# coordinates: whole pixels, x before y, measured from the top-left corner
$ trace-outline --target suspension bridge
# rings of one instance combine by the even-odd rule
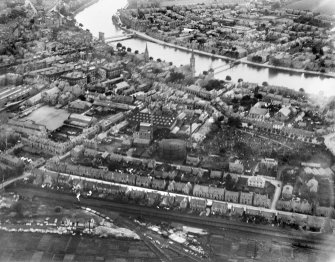
[[[126,34],[124,35],[117,36],[111,37],[109,37],[105,38],[105,42],[108,43],[121,41],[133,38],[136,35],[134,34]]]
[[[213,69],[215,74],[223,72],[228,70],[232,68],[241,63],[241,61],[239,60],[233,60],[235,61],[231,61],[227,64],[220,65],[216,67],[211,67],[212,71]]]

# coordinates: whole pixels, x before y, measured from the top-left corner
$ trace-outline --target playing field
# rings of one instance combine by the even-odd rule
[[[33,112],[28,116],[24,119],[34,120],[37,124],[45,125],[48,130],[52,131],[58,128],[63,125],[63,123],[68,117],[70,115],[66,110],[62,109],[56,109],[52,107],[48,106],[42,106]]]

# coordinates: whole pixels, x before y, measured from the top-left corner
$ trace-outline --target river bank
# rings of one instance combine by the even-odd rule
[[[245,63],[240,63],[230,68],[228,60],[224,57],[212,56],[212,54],[203,54],[195,52],[195,62],[196,75],[211,68],[218,68],[215,77],[220,80],[224,80],[228,74],[233,79],[231,80],[236,81],[240,78],[247,82],[261,84],[265,81],[274,86],[283,86],[297,91],[302,88],[308,93],[326,97],[335,96],[335,78],[309,73],[294,72],[286,69],[283,70],[256,65],[249,65]],[[99,0],[99,2],[87,8],[75,16],[76,21],[83,24],[85,29],[90,30],[94,37],[98,37],[100,32],[105,33],[105,38],[120,36],[124,35],[124,30],[114,24],[111,16],[127,6],[127,0],[109,1],[111,0]],[[142,53],[148,45],[149,55],[155,59],[159,58],[163,61],[171,62],[177,66],[189,64],[191,54],[189,49],[181,49],[160,44],[137,37],[131,39],[123,40],[121,44]]]
[[[272,69],[285,71],[304,74],[308,75],[312,75],[330,78],[335,78],[335,73],[325,73],[313,71],[310,71],[302,69],[298,69],[276,66],[272,66],[274,65],[256,63],[251,61],[248,61],[246,57],[240,59],[236,59],[229,57],[221,55],[214,54],[199,50],[193,50],[195,54],[206,56],[208,57],[220,59],[233,62],[237,62],[243,64],[259,67]],[[128,29],[124,27],[119,27],[126,32],[134,34],[134,36],[144,40],[150,41],[161,45],[182,50],[192,53],[192,49],[178,45],[170,43],[151,37],[146,34],[132,29]]]

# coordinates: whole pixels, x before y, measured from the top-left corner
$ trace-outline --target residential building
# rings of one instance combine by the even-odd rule
[[[253,194],[254,196],[253,192],[248,193],[242,192],[241,191],[240,196],[239,203],[242,204],[248,205],[252,205],[253,201]]]
[[[76,113],[80,114],[86,111],[90,108],[92,104],[88,102],[79,100],[76,100],[69,103],[68,107],[68,111],[72,113]]]
[[[124,69],[122,65],[118,64],[108,63],[110,64],[106,64],[100,68],[106,72],[106,77],[109,79],[111,79],[119,77],[122,73],[123,69]]]
[[[201,199],[191,198],[190,203],[190,208],[194,210],[201,211],[205,211],[206,207],[206,201],[205,199]]]
[[[219,202],[213,201],[212,208],[211,207],[212,212],[219,214],[226,214],[228,211],[228,204],[226,203]]]
[[[248,180],[247,185],[251,187],[253,187],[264,188],[265,186],[265,182],[266,182],[264,178],[260,176],[252,176],[248,178]]]
[[[254,195],[253,205],[256,206],[260,207],[269,208],[271,207],[271,201],[268,197],[267,195],[257,194]]]
[[[37,136],[42,138],[46,138],[48,136],[48,132],[45,126],[37,124],[35,122],[27,120],[11,119],[8,121],[8,125],[16,132],[22,134],[26,136]]]
[[[6,154],[0,154],[0,166],[4,165],[9,167],[12,168],[17,168],[24,167],[24,164],[22,160],[14,156]]]
[[[235,192],[226,190],[225,192],[225,196],[224,200],[227,202],[239,203],[239,194],[240,194],[239,192]]]
[[[68,82],[71,86],[75,85],[84,86],[87,84],[87,75],[84,73],[80,71],[72,71],[74,72],[67,73],[61,76],[61,80],[62,79]]]

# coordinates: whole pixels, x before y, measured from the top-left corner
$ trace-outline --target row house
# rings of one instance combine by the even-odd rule
[[[222,171],[215,170],[211,170],[210,175],[211,178],[216,178],[221,179],[223,174]]]
[[[124,184],[135,185],[136,181],[136,177],[135,175],[127,174],[122,173],[112,172],[112,175],[110,179],[115,182],[123,183]],[[111,173],[110,171],[109,174]]]
[[[37,136],[41,138],[45,138],[49,135],[48,134],[46,127],[42,125],[36,124],[32,121],[26,121],[14,119],[10,119],[8,122],[8,124],[14,131],[18,133],[23,134],[26,136]]]
[[[212,205],[212,209],[211,207],[212,212],[220,214],[226,214],[228,211],[228,204],[226,203],[218,202],[214,201]]]
[[[147,185],[146,181],[143,182],[140,176],[137,176],[123,173],[115,172],[110,172],[106,170],[93,168],[79,165],[73,165],[56,161],[48,161],[46,167],[46,168],[57,172],[61,172],[73,175],[81,176],[109,181],[126,184],[135,185],[137,179],[140,178],[140,183],[142,181],[143,186]]]
[[[306,200],[289,200],[291,201],[278,200],[276,208],[279,210],[283,210],[285,211],[302,213],[307,214],[311,214],[312,208],[311,204]]]
[[[151,183],[151,179],[150,177],[138,176],[137,177],[136,182],[136,186],[145,187],[150,187]]]
[[[238,203],[239,201],[239,194],[240,194],[239,192],[235,192],[227,190],[225,192],[225,196],[224,201],[229,202]]]
[[[66,65],[67,66],[57,67],[52,67],[48,70],[43,70],[45,71],[41,72],[41,76],[45,79],[50,82],[54,81],[60,78],[61,76],[74,70],[74,66]]]
[[[243,215],[245,211],[243,207],[238,207],[234,206],[232,210],[232,214],[236,216],[241,216]]]
[[[24,167],[24,164],[22,160],[14,156],[6,154],[0,154],[0,164],[3,164],[12,168],[17,168]]]
[[[254,197],[253,201],[253,205],[259,207],[270,208],[271,204],[271,200],[269,199],[267,195],[257,194],[255,194]]]
[[[167,184],[165,180],[157,179],[154,178],[152,181],[152,188],[154,189],[161,190],[165,190]]]
[[[195,96],[197,96],[204,99],[209,100],[213,97],[212,96],[211,93],[204,89],[199,86],[195,85],[190,85],[192,86],[186,86],[184,89],[184,91]]]
[[[155,192],[147,192],[146,195],[147,200],[147,204],[148,206],[152,206],[159,201],[160,201],[161,196],[160,195],[159,193]]]
[[[176,182],[174,180],[169,183],[168,188],[167,190],[171,192],[175,192],[182,193],[188,195],[192,192],[193,185],[189,182],[188,183]]]
[[[252,205],[253,199],[253,194],[254,196],[253,192],[245,193],[247,192],[241,192],[240,194],[240,198],[239,203],[242,204],[248,205]]]
[[[225,190],[224,188],[219,188],[208,186],[198,185],[194,185],[193,192],[193,196],[208,198],[219,200],[224,200]]]
[[[260,216],[261,214],[260,210],[256,209],[248,208],[246,208],[246,214],[252,216]]]
[[[330,207],[317,206],[315,211],[315,215],[317,216],[328,217],[332,217],[334,214],[334,208]]]
[[[22,143],[34,149],[42,151],[49,154],[56,155],[61,155],[72,149],[74,146],[71,142],[61,143],[57,143],[50,140],[39,137],[34,136],[30,136],[29,139],[23,138],[22,139]]]
[[[169,170],[171,171],[165,170],[154,170],[153,173],[154,176],[158,178],[162,178],[164,179],[169,178],[169,180],[173,180],[177,175],[177,171],[175,170]]]
[[[131,191],[127,191],[126,194],[129,197],[127,198],[134,199],[144,199],[146,195],[147,194],[143,191],[133,190],[129,190]]]
[[[194,210],[200,211],[204,211],[206,208],[206,200],[202,199],[198,199],[192,198],[190,201],[190,208]]]

